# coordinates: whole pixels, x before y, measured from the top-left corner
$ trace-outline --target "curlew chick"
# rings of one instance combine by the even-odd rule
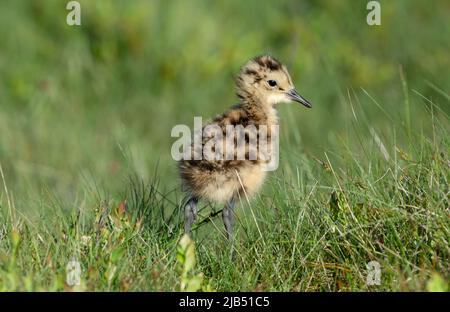
[[[235,203],[238,198],[249,198],[259,190],[265,180],[268,162],[270,157],[263,157],[271,154],[273,147],[274,126],[278,126],[278,118],[275,106],[282,102],[297,102],[309,108],[311,104],[296,92],[290,76],[285,66],[273,57],[266,55],[249,60],[241,69],[236,79],[237,96],[241,102],[223,114],[218,116],[202,128],[200,144],[195,145],[195,139],[188,154],[192,157],[185,158],[178,163],[183,188],[188,194],[188,199],[185,206],[185,232],[189,233],[197,214],[197,204],[199,200],[203,199],[225,205],[222,213],[224,223],[228,238],[232,239],[233,234],[234,212]],[[226,130],[233,128],[246,129],[233,134],[244,133],[242,141],[237,134],[231,140],[225,141],[230,137]],[[264,155],[257,152],[261,146],[260,140],[261,136],[265,136],[268,147]],[[211,145],[212,157],[205,156],[205,148]],[[256,136],[252,136],[248,129],[256,130]],[[213,126],[214,131],[205,131],[209,126]],[[216,144],[211,144],[212,137]],[[251,157],[256,150],[256,157]],[[264,132],[258,131],[264,127]]]

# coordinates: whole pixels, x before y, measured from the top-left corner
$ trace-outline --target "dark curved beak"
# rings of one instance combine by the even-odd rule
[[[312,106],[310,102],[304,98],[299,94],[298,93],[295,89],[292,89],[286,93],[289,97],[290,99],[299,103],[309,108],[313,107]]]

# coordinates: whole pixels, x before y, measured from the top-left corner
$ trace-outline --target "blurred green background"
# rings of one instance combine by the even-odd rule
[[[170,148],[175,139],[170,137],[170,128],[179,123],[192,125],[194,116],[212,117],[236,102],[233,79],[242,64],[255,55],[269,53],[287,64],[297,88],[315,106],[311,111],[295,105],[279,106],[282,133],[280,171],[289,172],[298,165],[298,157],[303,154],[319,157],[326,151],[331,151],[346,137],[351,148],[353,108],[364,125],[358,129],[358,136],[370,138],[370,127],[382,137],[389,134],[393,124],[404,125],[406,130],[397,132],[396,143],[401,145],[410,127],[430,134],[432,125],[429,115],[425,114],[428,103],[423,97],[431,99],[445,112],[450,113],[446,93],[450,84],[449,23],[450,2],[446,0],[425,1],[419,0],[381,1],[382,26],[370,26],[366,24],[367,1],[154,1],[81,1],[81,26],[67,26],[66,21],[66,1],[32,1],[18,0],[0,2],[0,161],[16,206],[22,210],[47,205],[39,202],[49,193],[55,194],[69,209],[83,199],[92,187],[109,192],[120,192],[124,187],[127,176],[135,172],[145,179],[152,177],[157,167],[162,187],[167,190],[176,189],[178,184],[175,164],[170,155]],[[402,85],[401,74],[407,86]]]

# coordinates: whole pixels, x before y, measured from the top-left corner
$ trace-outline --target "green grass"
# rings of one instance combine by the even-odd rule
[[[0,4],[0,162],[0,290],[99,290],[150,291],[194,289],[226,291],[350,291],[449,290],[450,189],[449,78],[447,1],[382,1],[382,26],[370,27],[365,24],[366,9],[352,1],[279,1],[261,5],[256,1],[229,1],[225,3],[148,1],[82,1],[82,27],[68,27],[65,23],[65,1],[50,0],[43,2],[16,1]],[[182,235],[181,193],[175,164],[170,155],[170,128],[179,123],[193,125],[193,116],[211,117],[235,103],[232,76],[249,57],[268,52],[287,63],[299,92],[314,103],[310,111],[294,105],[281,106],[280,168],[270,176],[262,192],[249,202],[243,197],[237,208],[236,258],[231,260],[218,207],[203,203],[194,233],[196,264],[192,264],[192,250],[178,245]],[[81,263],[81,285],[74,287],[66,284],[66,266],[73,258]],[[366,286],[367,262],[376,261],[381,264],[381,285]]]

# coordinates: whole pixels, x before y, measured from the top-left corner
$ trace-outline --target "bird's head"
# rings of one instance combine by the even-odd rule
[[[268,104],[272,106],[282,102],[297,102],[309,108],[312,107],[309,101],[302,97],[295,89],[290,76],[285,66],[273,57],[266,55],[253,58],[242,67],[240,72],[236,79],[237,94],[240,99],[250,101],[256,98],[260,101]]]

